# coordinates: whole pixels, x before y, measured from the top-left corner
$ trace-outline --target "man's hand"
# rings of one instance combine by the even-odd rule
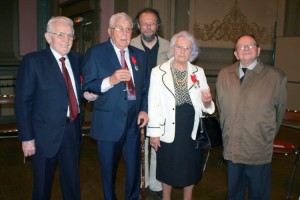
[[[25,157],[34,155],[36,151],[35,144],[35,140],[31,140],[29,141],[23,141],[22,144],[22,149]]]
[[[96,98],[100,97],[96,94],[92,93],[86,91],[85,93],[84,91],[84,98],[89,101],[94,101],[98,99]]]
[[[143,111],[141,111],[138,116],[137,123],[138,124],[140,128],[142,128],[148,123],[149,119],[147,113]]]
[[[131,79],[131,75],[129,71],[125,69],[118,69],[120,70],[116,70],[109,78],[109,82],[111,86],[113,86],[123,81],[129,81]]]

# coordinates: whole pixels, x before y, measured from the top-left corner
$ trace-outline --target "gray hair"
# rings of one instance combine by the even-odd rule
[[[173,36],[170,42],[170,46],[167,55],[169,59],[174,56],[174,47],[176,42],[178,38],[182,37],[190,41],[191,43],[191,54],[189,60],[191,62],[193,62],[198,56],[200,52],[200,50],[197,45],[196,42],[196,41],[193,35],[187,31],[181,31]]]
[[[132,18],[129,15],[124,12],[120,12],[122,13],[117,13],[111,16],[109,23],[109,27],[112,28],[110,27],[114,27],[115,23],[117,20],[121,20],[130,21],[131,25],[131,29],[133,26]]]
[[[50,17],[52,18],[48,21],[46,29],[47,32],[52,32],[53,30],[53,23],[58,22],[64,22],[70,26],[71,28],[72,26],[73,32],[74,34],[73,22],[70,18],[63,16],[56,16],[54,17]]]

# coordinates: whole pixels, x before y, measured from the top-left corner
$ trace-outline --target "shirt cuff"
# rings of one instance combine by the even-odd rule
[[[113,86],[110,85],[109,81],[109,77],[105,78],[102,82],[101,87],[101,92],[103,93],[107,91],[113,87]]]

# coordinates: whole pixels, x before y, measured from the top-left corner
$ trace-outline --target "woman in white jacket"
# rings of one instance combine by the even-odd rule
[[[215,108],[203,69],[190,63],[197,58],[199,51],[194,38],[191,34],[186,31],[182,31],[172,37],[168,54],[170,60],[152,69],[148,99],[149,107],[148,109],[149,121],[147,128],[147,134],[150,138],[150,144],[157,152],[157,179],[162,182],[163,188],[163,199],[167,200],[171,198],[171,193],[172,187],[184,187],[184,199],[192,199],[192,193],[194,184],[198,182],[202,177],[203,153],[201,149],[196,149],[196,143],[195,139],[200,117],[202,116],[202,112],[213,113]]]

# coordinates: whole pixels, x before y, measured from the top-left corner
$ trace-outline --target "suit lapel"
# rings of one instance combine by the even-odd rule
[[[49,70],[49,73],[53,75],[48,75],[55,78],[58,83],[64,86],[67,91],[67,87],[61,71],[57,61],[54,56],[49,47],[48,49],[47,47],[46,51],[46,55],[45,55],[48,60],[48,67],[45,69]]]
[[[171,94],[175,97],[175,91],[173,79],[171,71],[171,67],[170,62],[171,64],[172,60],[169,60],[167,64],[159,66],[160,70],[164,73],[162,76],[162,81],[164,86],[169,90]]]
[[[197,81],[198,80],[200,79],[196,76],[197,71],[198,73],[198,68],[193,65],[189,63],[188,64],[188,78],[187,76],[188,80],[188,90],[192,89],[192,88],[195,84],[192,80],[192,78],[190,77],[195,76]]]
[[[110,40],[109,39],[106,43],[107,49],[106,54],[108,55],[106,56],[113,65],[112,68],[113,66],[112,71],[114,71],[122,68],[121,67],[117,54],[116,56],[116,53],[112,45]]]
[[[143,80],[144,76],[146,72],[145,70],[146,70],[145,66],[142,66],[143,64],[140,59],[141,55],[140,57],[137,52],[134,51],[131,47],[132,46],[128,46],[129,58],[132,70],[133,77],[137,100],[141,98],[143,89],[142,89],[144,84]],[[134,59],[136,63],[132,63]],[[144,69],[141,68],[144,67]]]
[[[137,63],[133,63],[133,56],[135,61],[136,61],[136,56],[135,56],[133,51],[130,47],[130,45],[128,48],[129,52],[130,64],[131,64],[133,76],[135,84],[137,84],[138,83],[140,78],[142,78],[137,74],[139,74],[138,67]]]

